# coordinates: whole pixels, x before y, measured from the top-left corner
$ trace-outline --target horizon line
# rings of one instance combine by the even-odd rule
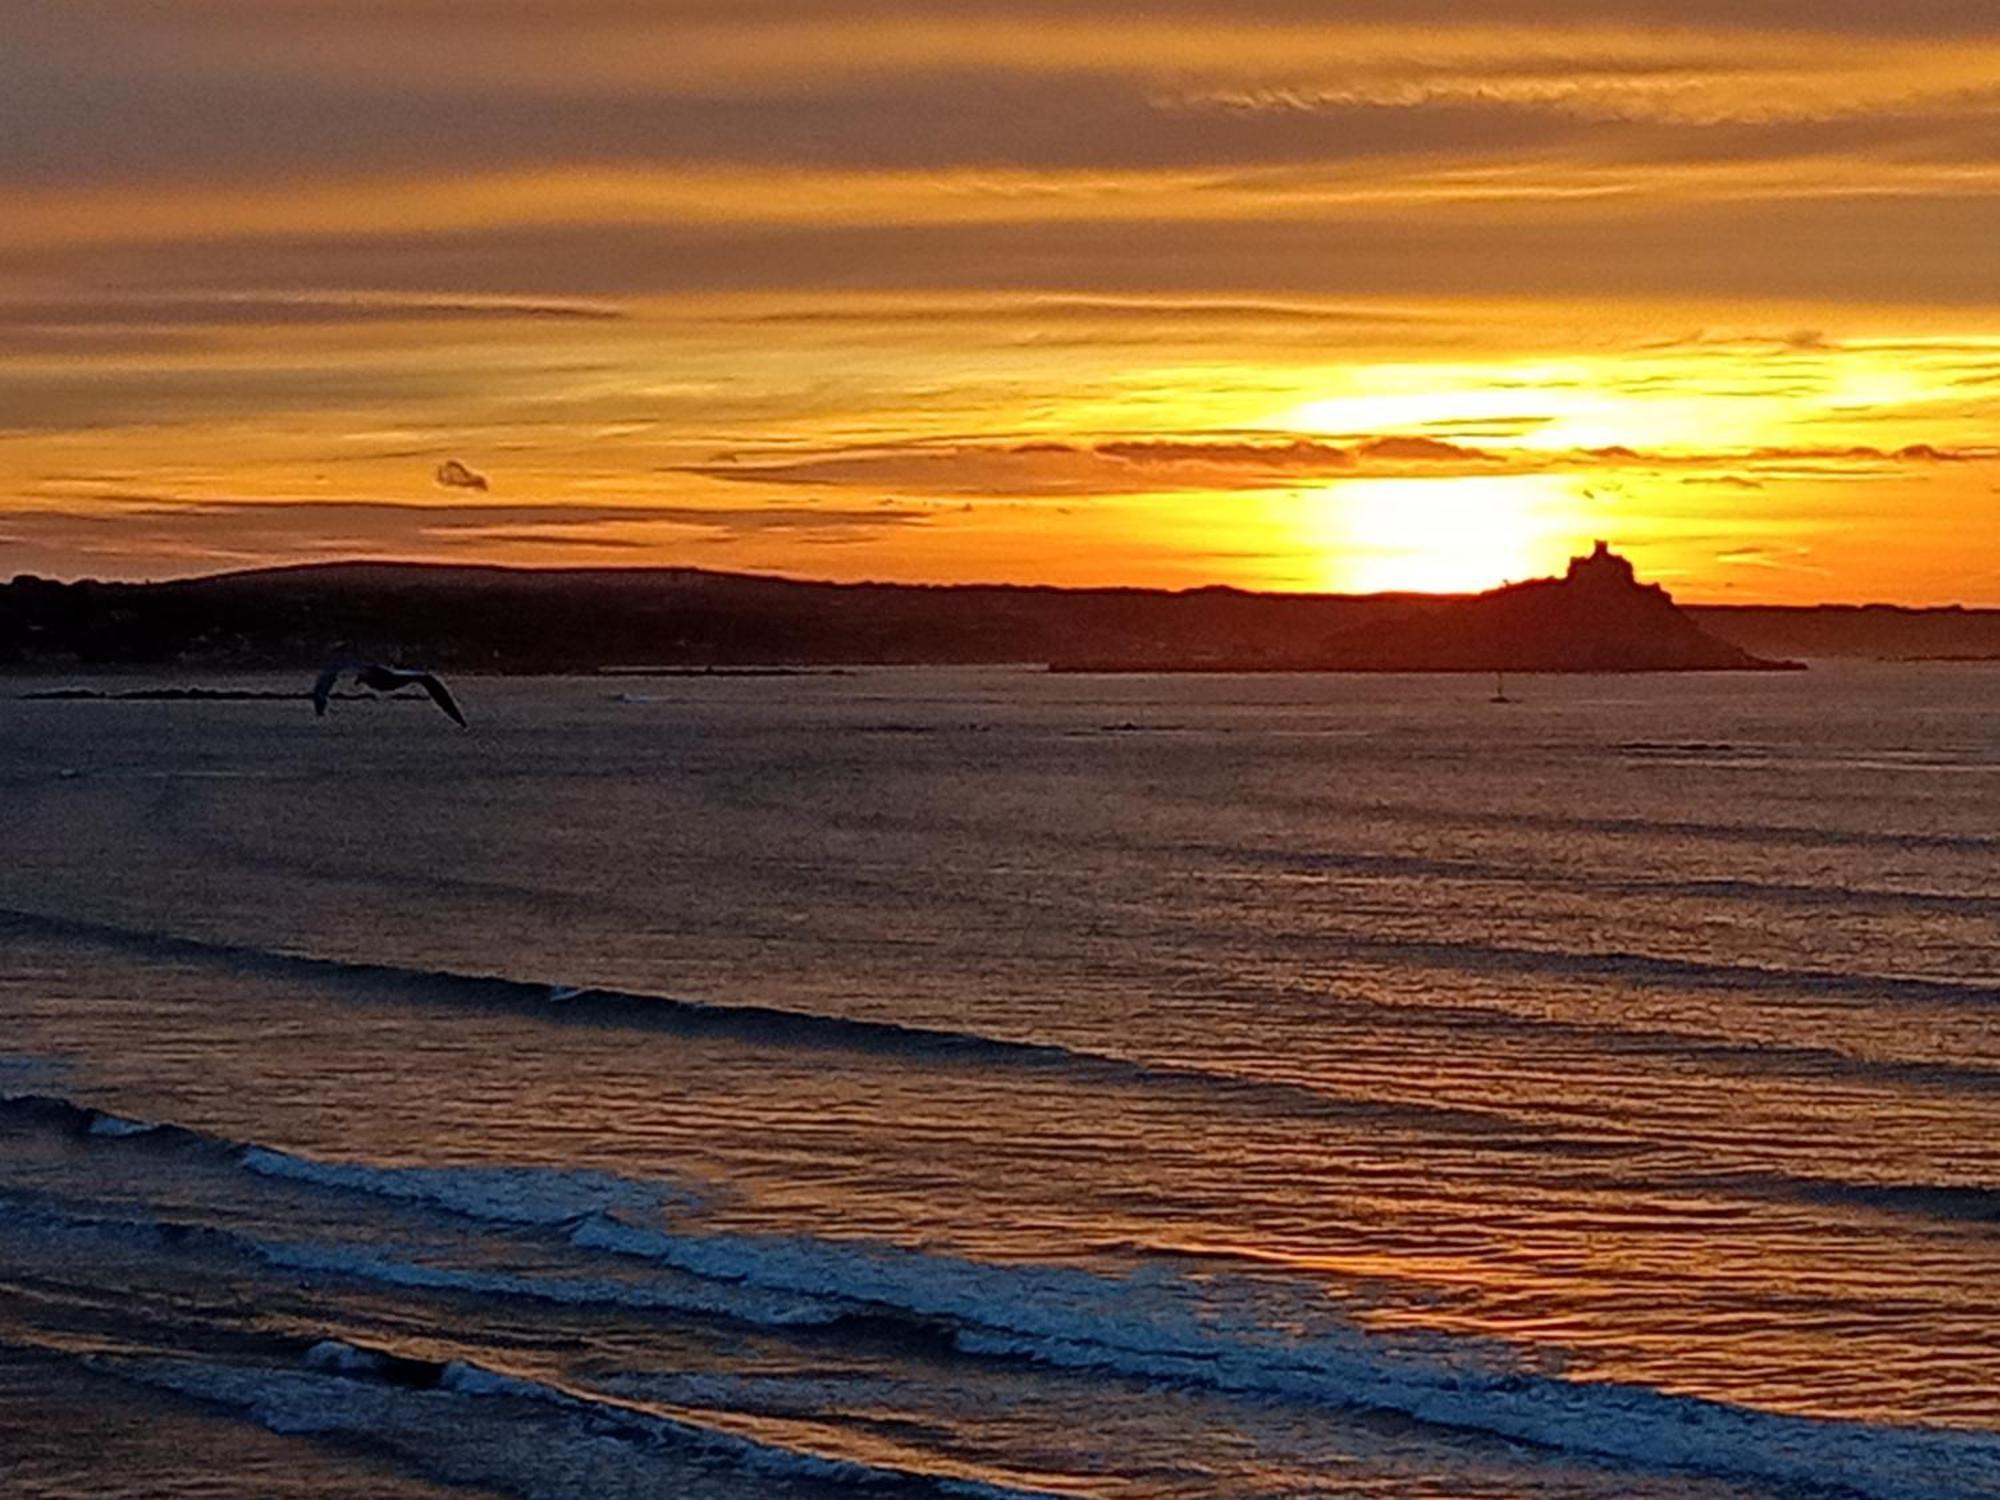
[[[1559,581],[1560,574],[1509,580],[1487,589],[1458,591],[1394,590],[1360,593],[1251,587],[1220,581],[1179,586],[1116,583],[1076,584],[1005,580],[914,581],[879,578],[842,579],[782,572],[667,563],[572,565],[392,558],[348,557],[231,567],[152,578],[123,578],[82,575],[59,577],[25,571],[0,580],[0,590],[28,581],[70,587],[82,585],[136,589],[167,587],[289,574],[375,568],[447,572],[555,576],[687,574],[825,588],[1044,592],[1074,594],[1144,594],[1173,597],[1221,593],[1279,600],[1322,601],[1446,601],[1474,599],[1535,582]],[[1924,604],[1884,600],[1820,600],[1809,603],[1685,600],[1666,590],[1677,606],[1686,609],[1714,610],[1835,611],[1895,611],[1907,613],[2000,614],[2000,604],[1937,603]]]

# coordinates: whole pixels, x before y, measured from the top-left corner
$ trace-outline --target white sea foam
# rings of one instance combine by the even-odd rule
[[[380,1374],[388,1362],[379,1352],[365,1349],[337,1340],[320,1341],[308,1350],[304,1360],[307,1368],[331,1373],[361,1377],[372,1377]]]
[[[321,1161],[253,1145],[242,1152],[243,1165],[262,1175],[403,1201],[429,1204],[468,1217],[509,1224],[546,1226],[618,1211],[652,1213],[686,1198],[665,1184],[642,1182],[599,1171],[522,1166],[385,1166]]]
[[[1435,1424],[1637,1466],[1791,1485],[1818,1486],[1893,1500],[1920,1494],[1955,1500],[2000,1498],[2000,1436],[1807,1418],[1673,1394],[1642,1386],[1584,1381],[1497,1367],[1489,1351],[1454,1339],[1399,1346],[1355,1328],[1323,1327],[1302,1338],[1247,1311],[1218,1308],[1213,1284],[1198,1285],[1166,1269],[1118,1278],[1075,1269],[990,1266],[941,1256],[812,1240],[676,1235],[589,1219],[571,1233],[575,1243],[653,1259],[719,1281],[897,1312],[947,1323],[961,1352],[1201,1386],[1222,1392],[1393,1411]]]
[[[1117,1277],[1073,1268],[997,1266],[911,1251],[808,1239],[665,1232],[590,1217],[570,1231],[573,1244],[655,1263],[692,1281],[630,1281],[458,1270],[318,1247],[272,1247],[268,1258],[292,1268],[372,1277],[412,1287],[706,1312],[776,1326],[831,1323],[855,1315],[907,1320],[947,1332],[962,1353],[1199,1387],[1226,1394],[1395,1412],[1433,1424],[1648,1469],[1820,1488],[1890,1500],[1921,1494],[1947,1500],[2000,1498],[2000,1439],[1978,1434],[1813,1419],[1677,1395],[1641,1386],[1572,1380],[1502,1367],[1491,1350],[1456,1339],[1397,1343],[1326,1320],[1305,1336],[1217,1298],[1217,1282],[1196,1283],[1165,1267]]]
[[[608,1174],[527,1167],[388,1167],[315,1161],[252,1145],[237,1154],[246,1170],[325,1189],[432,1206],[471,1221],[559,1230],[574,1249],[613,1258],[604,1275],[522,1271],[406,1258],[376,1245],[260,1245],[268,1262],[301,1271],[366,1278],[419,1290],[654,1308],[727,1317],[773,1326],[836,1325],[850,1317],[896,1320],[951,1339],[962,1353],[1193,1386],[1231,1395],[1390,1411],[1446,1427],[1637,1467],[1883,1497],[2000,1498],[2000,1436],[1816,1419],[1681,1396],[1643,1386],[1574,1380],[1507,1367],[1465,1341],[1392,1342],[1330,1319],[1326,1301],[1302,1284],[1291,1315],[1276,1316],[1253,1296],[1229,1299],[1230,1277],[1192,1278],[1160,1264],[1123,1277],[1075,1268],[998,1265],[892,1247],[818,1239],[705,1232],[697,1226],[649,1227],[634,1219],[660,1220],[672,1191]],[[322,1347],[314,1367],[346,1376],[365,1373],[363,1356]],[[106,1116],[114,1135],[148,1127]]]
[[[952,1477],[944,1478],[884,1466],[816,1455],[735,1434],[721,1432],[605,1396],[570,1390],[464,1361],[454,1361],[444,1366],[440,1388],[476,1397],[497,1397],[541,1403],[599,1421],[608,1414],[637,1425],[648,1438],[679,1438],[722,1452],[750,1471],[873,1488],[884,1481],[927,1482],[939,1493],[974,1500],[1044,1500],[1039,1492]]]
[[[771,1327],[810,1326],[836,1321],[844,1309],[826,1300],[686,1279],[631,1280],[450,1266],[416,1261],[387,1252],[356,1246],[268,1242],[257,1242],[251,1247],[266,1262],[289,1270],[354,1278],[413,1289],[498,1297],[516,1297],[572,1306],[614,1306],[732,1318]]]
[[[390,1359],[338,1340],[325,1340],[309,1351],[301,1369],[169,1361],[107,1361],[129,1378],[233,1408],[272,1431],[288,1434],[348,1434],[403,1451],[452,1482],[494,1485],[535,1500],[572,1500],[581,1495],[739,1495],[760,1482],[805,1480],[830,1491],[929,1493],[972,1500],[1040,1500],[1035,1491],[822,1455],[737,1433],[577,1388],[567,1388],[462,1358],[439,1366],[434,1389],[411,1389],[366,1378],[390,1365]]]

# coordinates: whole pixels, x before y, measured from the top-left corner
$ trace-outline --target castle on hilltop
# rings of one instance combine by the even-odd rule
[[[1571,558],[1566,575],[1566,582],[1601,588],[1628,588],[1636,586],[1636,572],[1629,560],[1611,550],[1607,541],[1598,540],[1591,555]]]

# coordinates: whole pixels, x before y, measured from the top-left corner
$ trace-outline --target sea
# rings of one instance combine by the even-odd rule
[[[1512,679],[1447,677],[1075,677],[1008,669],[453,681],[469,730],[417,701],[101,701],[25,699],[48,679],[0,679],[0,1492],[11,1497],[928,1497],[2000,1497],[2000,667],[1826,664],[1799,675]]]

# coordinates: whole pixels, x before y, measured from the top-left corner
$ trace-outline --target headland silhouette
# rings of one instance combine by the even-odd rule
[[[367,562],[303,565],[154,583],[56,582],[26,575],[0,587],[0,667],[21,671],[162,667],[316,671],[339,640],[443,670],[534,673],[650,668],[699,670],[885,664],[1043,664],[1062,671],[1589,672],[1761,671],[1789,667],[1795,657],[1983,658],[2000,653],[2000,611],[1682,606],[1604,544],[1559,576],[1463,596],[1273,594],[1216,586],[1184,590],[819,582],[683,568],[552,570]]]

